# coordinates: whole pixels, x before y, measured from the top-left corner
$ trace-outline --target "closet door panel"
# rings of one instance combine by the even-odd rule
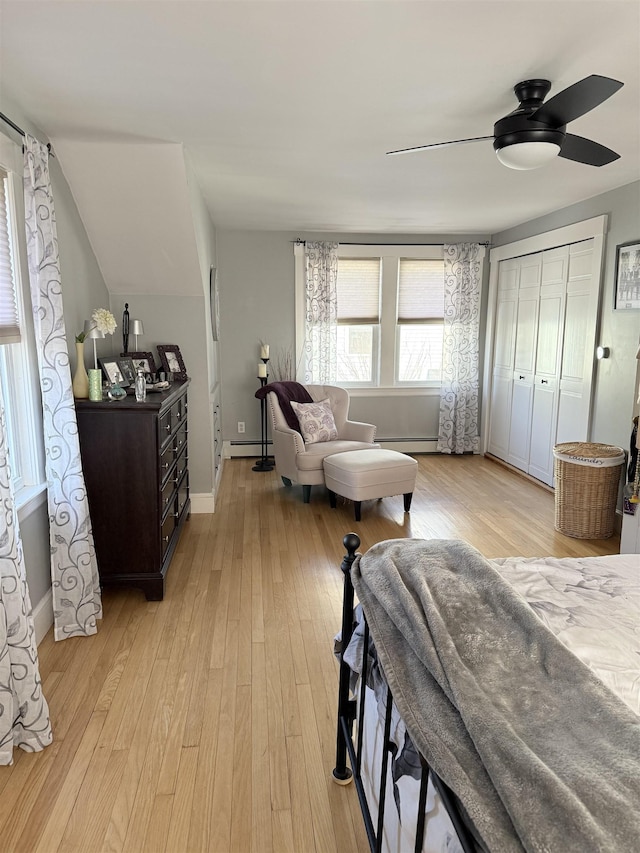
[[[524,471],[528,470],[528,463],[533,393],[533,383],[535,363],[542,264],[542,254],[520,257],[518,300],[512,398],[509,437],[509,463]]]
[[[528,473],[532,476],[549,485],[553,484],[553,447],[556,442],[557,393],[558,387],[554,380],[537,380],[534,386],[532,413],[532,421]]]
[[[498,299],[496,309],[496,326],[492,382],[488,452],[507,461],[509,450],[509,433],[516,331],[517,307],[517,294],[519,263],[518,259],[510,259],[500,264],[498,287]]]
[[[531,430],[531,416],[533,396],[533,387],[530,376],[522,379],[514,379],[513,385],[509,437],[509,451],[508,462],[518,468],[527,471],[529,462],[529,450]]]
[[[513,379],[510,374],[507,376],[494,374],[492,386],[491,414],[489,453],[506,461],[509,453],[509,441]]]
[[[593,239],[570,246],[570,252],[560,382],[558,412],[557,442],[588,440],[592,385],[594,366],[594,353],[597,321],[600,277],[599,270],[594,269],[593,250]]]

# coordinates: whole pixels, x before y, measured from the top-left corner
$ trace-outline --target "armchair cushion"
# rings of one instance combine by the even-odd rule
[[[338,432],[331,407],[329,398],[318,402],[300,403],[291,400],[291,406],[299,421],[301,433],[306,444],[310,444],[335,440],[338,436]]]

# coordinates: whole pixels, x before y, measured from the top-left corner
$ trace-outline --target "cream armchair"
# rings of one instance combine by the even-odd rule
[[[335,440],[305,444],[301,433],[291,428],[288,424],[276,394],[272,391],[267,394],[267,400],[271,421],[273,448],[277,473],[281,476],[284,484],[289,487],[294,482],[302,484],[304,502],[309,504],[312,485],[324,485],[323,459],[329,455],[351,450],[378,448],[378,444],[374,443],[376,427],[371,424],[348,421],[349,395],[345,388],[326,385],[308,385],[304,386],[314,402],[329,399],[338,434]]]

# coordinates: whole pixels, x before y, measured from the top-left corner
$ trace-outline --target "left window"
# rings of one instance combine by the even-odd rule
[[[13,161],[17,166],[19,153],[3,142],[0,148],[5,163],[0,162],[0,373],[5,409],[5,418],[14,492],[18,509],[41,490],[44,482],[42,436],[42,421],[38,390],[37,368],[32,323],[25,309],[29,293],[23,289],[28,283],[20,271],[25,267],[26,248],[24,242],[24,227],[20,228],[18,207],[22,213],[22,205],[18,203],[16,191],[21,184],[17,169],[10,168]]]

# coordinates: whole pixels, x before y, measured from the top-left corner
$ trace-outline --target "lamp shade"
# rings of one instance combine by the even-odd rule
[[[531,170],[545,165],[557,157],[560,151],[560,145],[550,142],[538,141],[511,144],[496,150],[496,156],[503,165],[516,170]]]
[[[140,319],[135,319],[131,321],[130,331],[134,336],[143,335],[144,331],[143,323]]]
[[[84,330],[85,339],[98,339],[106,337],[103,332],[99,330],[91,320],[85,320],[83,332]]]

